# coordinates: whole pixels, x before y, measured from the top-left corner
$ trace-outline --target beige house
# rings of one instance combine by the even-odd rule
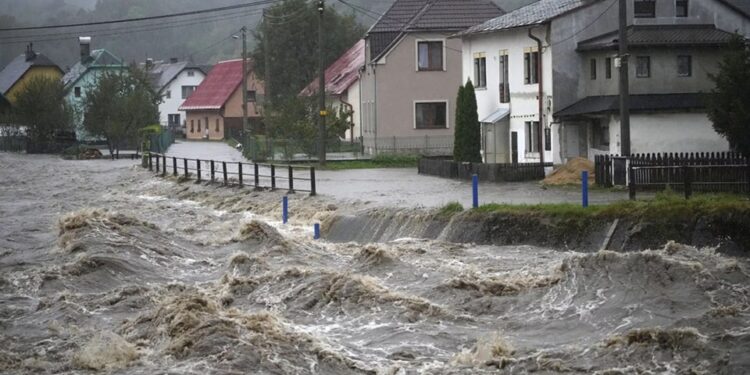
[[[462,78],[462,40],[450,36],[469,27],[498,16],[504,12],[489,0],[452,1],[448,0],[396,0],[389,10],[371,27],[365,39],[365,68],[361,78],[361,122],[364,147],[366,153],[401,152],[428,154],[451,154],[453,147],[455,100]]]
[[[237,134],[242,130],[243,123],[242,98],[242,59],[218,62],[198,87],[178,109],[186,112],[186,138],[193,139],[222,140],[228,137],[230,132]],[[247,77],[247,90],[248,100],[247,111],[249,124],[256,129],[260,127],[261,115],[261,107],[256,100],[264,94],[264,84],[257,79],[252,69],[251,61],[248,65],[250,71]]]

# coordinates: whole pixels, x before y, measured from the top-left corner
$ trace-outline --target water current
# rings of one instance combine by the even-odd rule
[[[53,157],[0,154],[0,372],[10,374],[42,373],[183,374],[368,374],[587,373],[612,374],[668,373],[681,374],[738,374],[750,372],[750,288],[747,259],[725,256],[709,248],[693,248],[665,240],[662,248],[623,253],[605,251],[591,253],[527,246],[486,246],[412,238],[364,243],[313,241],[311,224],[362,209],[355,203],[298,194],[291,196],[291,223],[280,223],[280,192],[260,192],[158,178],[126,161],[64,161]]]

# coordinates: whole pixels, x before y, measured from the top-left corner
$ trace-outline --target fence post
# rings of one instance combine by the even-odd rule
[[[276,188],[275,168],[275,165],[272,164],[270,165],[271,173],[271,190],[275,190]]]
[[[689,166],[687,165],[683,165],[683,174],[684,190],[685,198],[688,199],[691,197],[692,193],[692,185],[691,170]]]
[[[293,172],[293,168],[290,164],[288,167],[288,173],[289,189],[288,193],[292,194],[293,192],[294,194]]]
[[[257,163],[254,163],[254,186],[257,190],[259,187],[259,167]]]
[[[474,208],[478,208],[479,204],[478,191],[478,175],[473,173],[472,178],[472,207]]]
[[[316,240],[320,239],[320,225],[319,223],[315,223],[314,226],[314,239]]]
[[[184,173],[186,180],[189,176],[188,165],[188,161],[187,158],[184,158],[183,161]]]
[[[177,158],[175,157],[172,158],[173,164],[173,175],[176,176],[178,175],[177,160]]]
[[[214,160],[210,160],[210,182],[213,183],[215,179],[215,165]]]
[[[243,169],[242,164],[240,161],[238,164],[238,171],[239,187],[243,187]]]
[[[582,184],[582,205],[584,208],[588,207],[588,171],[583,171],[581,172]]]
[[[201,163],[200,159],[196,159],[196,165],[197,181],[200,182],[201,180]]]
[[[310,170],[310,178],[311,190],[310,195],[312,196],[316,195],[316,184],[315,167],[311,167]],[[750,164],[748,169],[750,174],[750,166]],[[749,181],[750,179],[750,175],[749,176]]]
[[[224,185],[228,185],[228,179],[226,167],[226,162],[222,162],[223,174]]]
[[[161,158],[158,154],[156,157],[156,163],[155,170],[158,174],[160,171],[160,162]]]
[[[148,165],[149,171],[153,171],[153,156],[149,151],[148,158]]]
[[[162,177],[166,176],[167,170],[167,160],[165,155],[162,155]]]
[[[288,220],[288,198],[289,197],[285,196],[282,199],[282,218],[283,224],[287,224]]]
[[[629,163],[628,170],[628,179],[629,195],[629,199],[631,200],[635,200],[636,198],[636,187],[634,173],[634,169],[632,163]]]

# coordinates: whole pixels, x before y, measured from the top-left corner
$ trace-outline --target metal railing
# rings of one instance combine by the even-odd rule
[[[148,153],[145,167],[162,176],[172,175],[176,177],[183,176],[186,180],[195,175],[196,181],[221,182],[226,186],[235,185],[242,187],[248,186],[257,189],[286,189],[290,194],[298,191],[316,195],[316,186],[315,167],[310,166],[232,162],[175,157],[157,153]],[[306,177],[299,174],[294,170],[308,172]]]

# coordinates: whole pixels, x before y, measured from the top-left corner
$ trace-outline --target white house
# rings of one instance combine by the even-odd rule
[[[476,85],[479,116],[483,123],[484,150],[487,162],[537,162],[542,154],[546,162],[561,163],[572,157],[591,157],[600,153],[621,154],[619,125],[618,72],[616,67],[618,14],[617,2],[598,0],[541,0],[463,31],[463,79],[471,78]],[[628,31],[630,50],[629,78],[631,97],[631,152],[677,152],[728,151],[729,144],[713,130],[705,112],[703,96],[713,85],[708,76],[717,69],[721,48],[727,44],[734,32],[750,36],[750,8],[745,0],[628,0]],[[538,57],[539,43],[542,51],[541,65]]]
[[[204,79],[206,74],[203,68],[185,61],[181,62],[173,58],[168,62],[156,61],[158,62],[146,61],[145,67],[149,74],[153,87],[157,89],[162,98],[162,102],[159,106],[160,116],[160,123],[164,126],[172,128],[176,127],[181,128],[185,125],[186,115],[185,111],[180,111],[179,108],[187,98],[191,95]]]

